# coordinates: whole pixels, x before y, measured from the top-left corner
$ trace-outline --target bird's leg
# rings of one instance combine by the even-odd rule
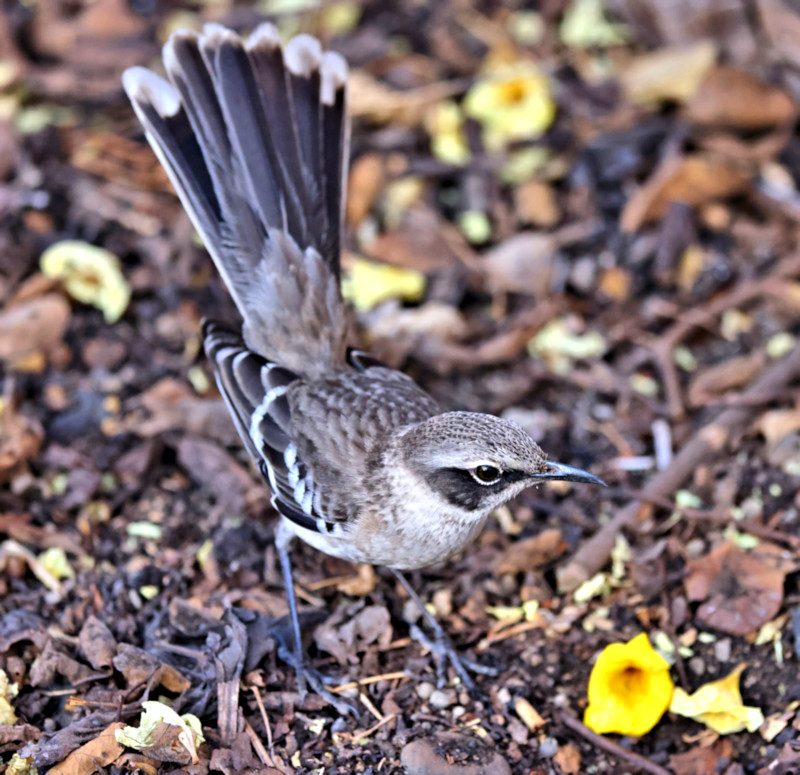
[[[288,549],[292,537],[286,537],[280,529],[276,537],[276,546],[280,562],[289,609],[293,641],[292,648],[287,648],[286,644],[279,640],[278,655],[292,667],[296,675],[298,693],[302,702],[310,688],[343,715],[357,713],[354,707],[328,690],[325,685],[330,679],[306,665],[302,641],[302,635],[298,617],[291,565]]]
[[[411,598],[419,608],[425,620],[432,631],[434,636],[432,640],[426,637],[418,627],[412,626],[411,631],[412,636],[432,652],[436,664],[437,678],[437,683],[440,689],[446,682],[446,667],[449,660],[462,682],[468,690],[474,689],[475,684],[469,672],[492,676],[498,673],[496,669],[466,658],[458,653],[453,645],[451,640],[436,618],[431,613],[404,575],[394,569],[390,569]]]

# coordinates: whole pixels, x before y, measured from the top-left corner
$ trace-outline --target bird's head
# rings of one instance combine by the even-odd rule
[[[465,412],[448,412],[431,418],[411,428],[402,436],[401,449],[405,464],[448,503],[479,519],[527,488],[539,483],[553,480],[570,481],[604,485],[601,479],[585,471],[549,461],[542,450],[524,429],[512,422],[488,414]]]

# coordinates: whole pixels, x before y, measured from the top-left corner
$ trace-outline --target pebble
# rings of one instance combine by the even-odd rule
[[[401,761],[405,769],[406,775],[511,775],[510,766],[498,752],[481,740],[455,732],[444,732],[415,740],[405,745],[401,752]]]
[[[539,755],[545,758],[549,758],[555,755],[558,750],[558,741],[552,737],[547,737],[539,744]]]
[[[420,682],[416,687],[416,692],[419,698],[423,700],[428,700],[434,692],[436,690],[434,685],[429,682]]]
[[[404,603],[402,613],[403,620],[408,624],[412,624],[418,621],[421,616],[419,608],[414,601],[409,599]]]
[[[454,704],[455,698],[454,693],[437,689],[429,695],[428,701],[431,707],[437,709],[444,709]]]
[[[704,674],[706,670],[704,658],[696,656],[689,660],[688,665],[690,670],[696,675],[700,676]]]

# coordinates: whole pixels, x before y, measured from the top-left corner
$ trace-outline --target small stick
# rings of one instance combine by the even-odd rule
[[[362,691],[363,692],[359,692],[359,697],[361,701],[367,709],[379,722],[383,721],[385,717],[381,713],[375,706],[366,694]]]
[[[408,674],[402,671],[397,671],[388,673],[377,675],[367,677],[356,682],[355,681],[346,683],[331,689],[331,693],[338,693],[366,685],[384,680],[391,680],[409,678]]]
[[[273,751],[273,740],[271,727],[259,689],[256,685],[251,685],[250,688],[253,694],[263,720],[265,726],[269,751],[271,755]]]
[[[244,729],[250,739],[252,747],[264,765],[274,766],[274,761],[265,748],[259,737],[248,721],[244,718]]]
[[[671,775],[670,771],[648,760],[644,757],[623,747],[614,741],[596,733],[591,730],[578,720],[564,713],[558,713],[557,716],[563,725],[572,731],[578,734],[594,745],[619,758],[626,761],[630,765],[653,775]]]
[[[666,498],[675,492],[696,469],[724,448],[735,431],[745,425],[751,418],[751,411],[744,407],[734,407],[723,411],[713,420],[698,430],[692,438],[687,441],[675,456],[669,468],[654,475],[640,492],[644,499]],[[648,515],[651,507],[643,507],[640,502],[634,502],[622,509],[593,536],[582,544],[569,563],[557,572],[558,587],[562,591],[571,592],[600,570],[607,561],[618,534],[624,528],[634,525]],[[775,390],[788,384],[800,375],[800,345],[796,345],[791,352],[764,371],[743,394],[744,398]]]
[[[356,744],[370,736],[381,727],[396,719],[398,713],[392,713],[383,717],[376,724],[360,733],[352,735],[345,733],[339,733],[344,737],[348,738],[352,743]]]

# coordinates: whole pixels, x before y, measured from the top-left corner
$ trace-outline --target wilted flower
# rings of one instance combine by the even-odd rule
[[[463,116],[458,105],[453,100],[445,100],[432,106],[426,115],[425,120],[426,128],[431,137],[431,149],[435,157],[446,163],[458,165],[466,163],[471,158],[463,127]]]
[[[588,688],[589,703],[584,716],[584,723],[596,733],[616,733],[635,736],[644,735],[652,729],[670,705],[674,687],[669,672],[669,665],[652,647],[645,632],[624,644],[612,644],[606,647],[600,655],[591,672]]]
[[[424,274],[415,270],[386,264],[373,262],[356,257],[350,263],[349,270],[343,278],[343,296],[360,312],[366,312],[378,304],[389,299],[397,298],[412,302],[419,301],[424,294],[426,282]]]
[[[483,128],[483,139],[487,148],[492,151],[503,150],[508,143],[540,136],[550,125],[555,117],[556,107],[551,94],[548,78],[533,62],[523,60],[499,67],[473,85],[464,100],[463,107],[466,115],[479,121]]]
[[[102,311],[106,322],[114,323],[122,316],[130,299],[130,289],[121,271],[117,257],[108,251],[81,241],[63,241],[53,245],[42,254],[40,261],[41,269],[46,276],[61,280],[67,292],[78,301],[93,305]]]
[[[703,685],[690,695],[680,688],[676,688],[669,710],[674,713],[697,720],[719,734],[729,734],[746,730],[752,732],[759,728],[764,721],[764,714],[759,707],[744,706],[739,687],[740,676],[746,665],[741,663],[736,669],[723,679]]]
[[[11,726],[17,721],[17,717],[11,704],[10,700],[18,694],[18,685],[10,681],[4,670],[0,669],[0,726]]]

